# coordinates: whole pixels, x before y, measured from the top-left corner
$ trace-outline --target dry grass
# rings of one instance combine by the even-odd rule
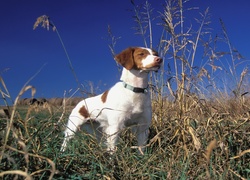
[[[108,155],[100,144],[91,136],[82,131],[78,132],[65,153],[59,152],[63,137],[63,132],[70,108],[63,103],[60,107],[54,108],[53,113],[46,111],[29,111],[27,106],[18,106],[17,102],[25,91],[32,90],[31,98],[34,96],[35,90],[32,86],[25,85],[22,89],[11,108],[8,105],[6,99],[11,98],[3,79],[1,77],[1,95],[10,111],[10,117],[1,117],[0,126],[0,176],[4,179],[133,179],[250,179],[250,151],[249,147],[250,141],[250,103],[247,90],[250,86],[247,80],[249,75],[246,68],[239,69],[239,65],[244,63],[238,51],[234,50],[226,33],[225,25],[221,21],[224,40],[229,48],[229,52],[222,52],[217,50],[219,37],[212,38],[208,25],[210,24],[208,8],[197,21],[198,29],[185,28],[184,19],[184,12],[188,12],[182,0],[178,1],[169,0],[161,14],[163,33],[157,49],[165,60],[164,68],[156,75],[152,74],[150,84],[153,108],[153,121],[150,130],[150,135],[145,156],[137,155],[134,139],[129,129],[122,132],[117,151],[113,156]],[[145,46],[152,47],[152,25],[155,19],[151,19],[153,10],[148,2],[141,8],[131,1],[134,8],[137,32],[142,35]],[[195,65],[200,43],[204,49],[202,49],[204,59],[199,68]],[[48,16],[43,16],[36,22],[36,28],[41,22],[44,27],[50,26]],[[117,38],[110,33],[111,43],[110,47],[113,54]],[[221,61],[226,55],[229,55],[227,63],[231,65],[227,68]],[[227,79],[215,79],[219,76]],[[226,81],[233,82],[227,86]],[[232,89],[231,93],[227,89]],[[217,74],[219,69],[221,73]]]

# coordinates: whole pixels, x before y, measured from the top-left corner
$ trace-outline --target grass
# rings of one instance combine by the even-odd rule
[[[2,77],[0,93],[11,113],[11,118],[2,117],[0,123],[0,176],[4,179],[135,179],[250,179],[250,151],[249,147],[250,141],[250,103],[247,90],[250,86],[247,80],[249,75],[246,67],[240,68],[244,61],[238,51],[234,49],[227,34],[225,25],[221,22],[223,37],[213,37],[210,31],[209,8],[196,19],[195,29],[186,28],[184,13],[188,12],[190,8],[185,8],[187,2],[168,0],[160,14],[162,34],[158,47],[158,51],[164,59],[164,68],[156,74],[151,74],[150,83],[153,111],[152,125],[150,129],[150,135],[145,155],[141,157],[136,151],[134,138],[131,134],[129,128],[121,132],[121,136],[116,154],[110,155],[105,153],[105,149],[91,136],[82,131],[78,132],[64,153],[59,153],[66,121],[72,107],[66,106],[53,107],[52,113],[45,109],[36,112],[27,106],[19,106],[18,102],[26,91],[31,90],[31,97],[34,97],[35,91],[34,87],[25,85],[12,105],[8,106],[7,99],[11,97]],[[151,47],[154,41],[152,27],[156,19],[153,15],[153,10],[148,2],[139,7],[131,0],[135,14],[136,32],[141,35],[145,46]],[[113,55],[118,38],[114,37],[109,26],[110,48]],[[50,20],[42,15],[36,26],[41,23],[45,27],[50,26]],[[228,52],[218,50],[220,41],[227,44]],[[60,40],[67,55],[74,76],[76,76],[67,52],[60,36]],[[80,92],[88,93],[85,89]],[[53,24],[53,29],[57,30]],[[198,55],[202,53],[202,58]]]
[[[51,176],[54,179],[191,179],[246,179],[250,177],[249,136],[249,130],[250,126],[247,118],[232,118],[230,115],[226,116],[222,113],[199,120],[189,117],[185,121],[191,126],[192,130],[184,126],[181,119],[170,114],[161,122],[154,120],[150,132],[150,141],[149,141],[146,154],[143,156],[138,155],[135,149],[133,149],[134,139],[129,132],[129,129],[123,132],[119,143],[117,152],[112,156],[107,155],[102,146],[97,143],[93,137],[82,132],[78,132],[75,138],[65,153],[59,152],[63,137],[64,126],[56,124],[61,115],[60,112],[50,117],[49,111],[31,112],[28,123],[24,120],[27,110],[25,107],[19,107],[16,112],[16,117],[1,160],[1,176],[5,171],[4,179],[13,179],[18,176],[21,177],[21,173],[18,173],[14,170],[20,170],[24,173],[27,173],[26,178],[28,178],[28,174],[34,179],[47,179]],[[7,128],[6,120],[1,120],[2,132]],[[200,146],[195,145],[194,135],[200,143]],[[65,123],[67,119],[68,111],[63,119]],[[173,112],[173,109],[166,109],[166,111]],[[243,151],[248,149],[248,153]]]

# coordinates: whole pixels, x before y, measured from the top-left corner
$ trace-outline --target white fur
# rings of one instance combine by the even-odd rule
[[[123,68],[122,74],[120,78],[123,82],[119,82],[114,85],[109,91],[105,102],[102,101],[103,94],[83,100],[77,104],[77,105],[72,111],[69,117],[68,123],[65,132],[65,136],[64,141],[61,148],[61,151],[64,151],[70,138],[74,137],[74,134],[82,124],[87,122],[87,120],[91,120],[99,122],[103,130],[106,135],[107,145],[107,150],[111,152],[115,150],[115,146],[120,130],[128,126],[132,126],[132,130],[136,135],[139,148],[140,146],[143,149],[147,141],[148,135],[148,129],[151,123],[152,112],[151,107],[151,102],[149,93],[136,93],[131,90],[124,87],[123,83],[124,82],[128,84],[135,87],[144,88],[148,88],[148,72],[152,70],[157,70],[162,62],[157,63],[157,67],[152,65],[156,60],[157,56],[153,55],[151,49],[146,49],[151,53],[146,58],[142,60],[143,68],[139,69],[129,69]],[[84,118],[78,111],[84,106],[88,110],[89,116],[88,118]]]

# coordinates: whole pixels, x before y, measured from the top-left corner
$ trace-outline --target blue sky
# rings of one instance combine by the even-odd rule
[[[5,0],[0,2],[0,20],[1,24],[0,33],[0,72],[13,99],[15,98],[22,87],[33,75],[39,72],[32,80],[29,84],[35,86],[37,90],[36,97],[63,97],[64,91],[77,90],[77,84],[69,67],[69,63],[58,38],[57,34],[51,30],[49,31],[40,27],[33,31],[33,25],[37,17],[45,14],[49,16],[56,26],[62,38],[71,60],[75,71],[80,83],[84,84],[93,83],[97,93],[109,88],[119,79],[119,73],[108,46],[107,35],[107,26],[110,25],[113,33],[116,37],[120,37],[115,48],[117,53],[130,46],[143,46],[142,38],[136,34],[132,27],[136,25],[132,17],[134,14],[130,10],[134,8],[129,0],[45,0],[41,1],[35,0]],[[244,0],[233,1],[233,0],[191,0],[184,5],[187,7],[199,7],[199,10],[195,10],[186,14],[188,18],[186,21],[194,22],[194,18],[199,17],[199,12],[204,12],[207,7],[210,7],[210,11],[212,24],[210,25],[214,33],[220,33],[221,29],[220,27],[219,18],[223,20],[227,28],[228,34],[232,44],[248,60],[250,56],[250,27],[249,23],[250,11],[250,1]],[[164,0],[148,0],[156,16],[160,16],[158,12],[163,12]],[[154,46],[156,46],[161,34],[156,30],[154,34]],[[146,2],[141,0],[134,0],[137,5]],[[160,27],[155,23],[153,29],[158,29]],[[31,93],[25,93],[24,97],[29,97]]]

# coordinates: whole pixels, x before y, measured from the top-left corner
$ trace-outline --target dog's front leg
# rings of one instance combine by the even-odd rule
[[[135,133],[137,140],[137,144],[139,153],[143,155],[144,153],[147,142],[148,137],[149,133],[149,126],[147,125],[138,125],[138,127],[136,127]]]
[[[107,150],[111,155],[114,151],[115,153],[116,148],[115,148],[117,140],[119,133],[119,129],[117,125],[111,125],[113,126],[108,126],[105,131],[107,137],[106,140]]]

